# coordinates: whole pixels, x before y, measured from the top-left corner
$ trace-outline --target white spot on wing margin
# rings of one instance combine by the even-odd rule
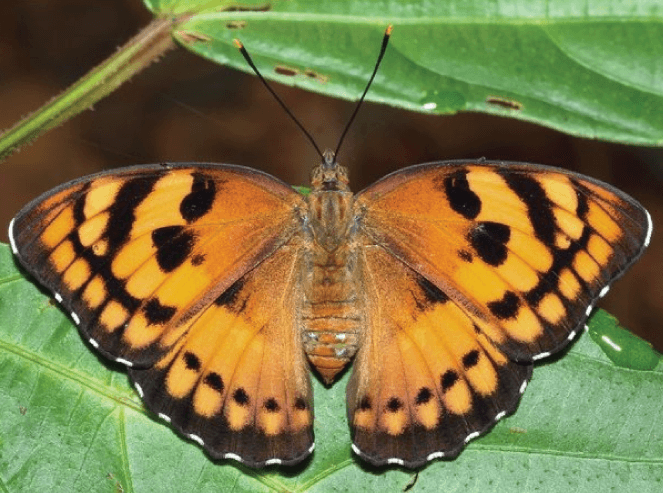
[[[444,452],[440,451],[439,451],[429,454],[426,458],[426,460],[429,461],[439,458],[441,458],[445,456]]]
[[[644,247],[647,247],[650,243],[651,238],[653,230],[653,222],[649,213],[646,209],[645,212],[647,219],[648,227],[646,237],[644,243]]]
[[[238,455],[233,453],[227,453],[223,455],[224,460],[225,459],[229,459],[237,461],[241,463],[244,463],[243,459]]]
[[[547,357],[551,355],[551,353],[549,352],[543,352],[538,354],[537,354],[532,357],[533,361],[536,361]]]
[[[13,231],[15,219],[13,217],[9,225],[8,232],[8,236],[13,254],[18,256],[18,250],[15,243]]]
[[[202,446],[204,446],[204,442],[200,436],[193,434],[187,434],[186,436],[190,439],[198,443]]]
[[[480,434],[479,430],[471,433],[465,438],[464,442],[466,443],[466,444],[473,439],[479,436]]]

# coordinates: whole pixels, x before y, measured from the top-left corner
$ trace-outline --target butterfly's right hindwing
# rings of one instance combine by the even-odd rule
[[[300,254],[298,245],[289,244],[280,249],[261,264],[237,281],[211,304],[187,322],[181,330],[184,334],[164,357],[150,369],[130,369],[130,375],[148,407],[186,436],[203,445],[213,457],[236,459],[255,468],[271,464],[292,464],[300,461],[313,450],[313,397],[302,342],[296,329]]]

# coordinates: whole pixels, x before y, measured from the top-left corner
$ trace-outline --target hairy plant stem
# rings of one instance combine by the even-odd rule
[[[182,21],[182,18],[169,17],[155,19],[111,56],[80,79],[59,95],[0,135],[0,162],[6,158],[22,146],[36,138],[48,130],[57,126],[93,105],[167,52],[176,46],[171,34],[174,25]]]

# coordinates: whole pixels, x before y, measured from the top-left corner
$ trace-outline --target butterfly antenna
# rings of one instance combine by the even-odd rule
[[[334,152],[334,156],[336,156],[347,133],[357,114],[374,79],[378,70],[384,55],[393,29],[393,25],[389,25],[386,29],[382,42],[382,44],[374,69],[363,93],[356,105],[354,110],[339,140],[335,151]]]
[[[319,147],[309,132],[305,128],[276,93],[262,75],[252,60],[249,54],[242,43],[238,39],[234,39],[233,42],[236,47],[262,83],[272,95],[287,114],[302,131],[313,146],[323,161],[324,161],[324,156]]]

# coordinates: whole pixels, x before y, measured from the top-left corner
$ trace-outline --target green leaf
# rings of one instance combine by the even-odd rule
[[[197,445],[183,439],[144,410],[122,367],[108,363],[83,343],[79,333],[55,303],[17,270],[7,246],[0,245],[0,491],[130,492],[135,491],[181,492],[254,491],[400,491],[414,479],[413,471],[369,468],[352,457],[344,405],[345,379],[327,390],[315,380],[316,416],[316,450],[311,460],[293,469],[248,470],[233,462],[212,462]],[[647,372],[615,365],[591,337],[582,336],[566,354],[537,367],[517,413],[499,423],[489,434],[472,442],[457,460],[433,462],[419,472],[414,491],[462,491],[466,492],[519,491],[660,491],[663,475],[663,414],[663,367],[660,355],[650,348],[648,357],[658,365]],[[629,337],[604,315],[594,317],[591,330],[615,333],[628,352],[633,343],[643,351],[641,341]]]
[[[240,37],[265,77],[328,95],[352,100],[359,98],[373,67],[385,27],[390,23],[395,27],[385,59],[367,99],[417,111],[443,114],[461,111],[480,111],[531,121],[579,136],[650,145],[663,144],[663,4],[656,0],[633,2],[606,0],[581,7],[575,0],[508,0],[497,2],[490,0],[389,1],[305,0],[269,3],[249,1],[233,4],[226,2],[178,1],[145,1],[157,14],[192,12],[178,23],[173,34],[182,45],[205,58],[251,72],[231,41]],[[240,4],[244,11],[230,8]]]
[[[603,311],[599,311],[594,316],[594,322],[589,329],[589,334],[615,365],[636,370],[653,370],[658,364],[661,356],[653,349],[652,345],[620,327],[616,318]]]
[[[386,0],[367,2],[352,0],[295,0],[268,2],[261,0],[142,0],[157,18],[115,53],[50,102],[0,135],[0,158],[89,107],[172,48],[172,37],[191,51],[216,62],[251,71],[232,43],[234,38],[241,38],[266,78],[352,101],[359,97],[372,71],[384,29],[391,23],[394,27],[391,44],[367,99],[415,111],[438,114],[472,110],[535,122],[573,135],[636,144],[663,145],[663,4],[658,0],[606,0],[585,4],[572,0]]]

